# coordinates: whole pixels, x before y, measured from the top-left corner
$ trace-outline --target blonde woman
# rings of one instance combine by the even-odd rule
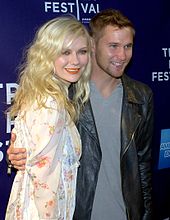
[[[78,21],[71,17],[58,17],[44,24],[38,31],[33,42],[27,51],[25,61],[20,72],[19,83],[19,87],[16,93],[13,104],[10,109],[11,116],[16,117],[13,132],[17,134],[15,145],[27,148],[27,159],[24,171],[18,171],[14,180],[6,213],[6,220],[37,220],[41,219],[70,220],[72,219],[75,207],[75,196],[77,171],[81,154],[81,142],[75,123],[78,118],[84,103],[88,100],[89,94],[89,80],[91,69],[90,57],[91,45],[89,34],[83,25]],[[71,101],[68,96],[68,89],[72,83],[74,91],[74,95]]]

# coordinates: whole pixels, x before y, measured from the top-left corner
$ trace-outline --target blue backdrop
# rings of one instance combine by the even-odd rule
[[[3,112],[10,104],[15,91],[17,87],[16,81],[17,77],[17,68],[22,56],[23,50],[27,44],[31,41],[39,25],[50,19],[59,15],[69,13],[73,14],[87,26],[91,17],[102,9],[111,8],[119,9],[132,20],[136,28],[136,35],[133,59],[128,69],[128,75],[147,84],[151,87],[154,93],[155,109],[155,125],[153,147],[153,191],[155,220],[161,220],[170,216],[170,124],[170,102],[168,96],[170,89],[170,0],[131,1],[133,0],[126,1],[116,0],[111,1],[93,0],[55,0],[51,1],[37,0],[20,0],[16,1],[8,0],[1,0],[0,7],[0,68],[0,119],[1,123],[0,130],[0,220],[4,220],[4,215],[13,178],[15,174],[14,172],[11,177],[6,174],[7,168],[5,160],[5,156],[12,125],[12,122],[9,117],[5,117]]]

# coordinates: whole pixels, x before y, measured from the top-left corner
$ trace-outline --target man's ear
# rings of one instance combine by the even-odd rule
[[[92,49],[92,53],[96,52],[95,51],[96,46],[95,45],[95,41],[93,37],[91,37],[91,41]]]

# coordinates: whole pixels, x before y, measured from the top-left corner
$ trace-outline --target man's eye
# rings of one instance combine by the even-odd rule
[[[115,44],[111,44],[110,47],[113,48],[117,48],[119,46]]]
[[[132,48],[134,46],[131,44],[129,44],[124,47],[127,49]]]
[[[87,50],[82,50],[78,53],[82,54],[86,54],[87,52]]]

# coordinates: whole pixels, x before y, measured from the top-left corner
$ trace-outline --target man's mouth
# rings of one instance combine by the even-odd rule
[[[80,68],[65,68],[66,71],[70,74],[77,74],[80,70]]]
[[[125,63],[123,62],[118,62],[112,61],[113,62],[111,63],[117,67],[119,67],[123,65]]]

